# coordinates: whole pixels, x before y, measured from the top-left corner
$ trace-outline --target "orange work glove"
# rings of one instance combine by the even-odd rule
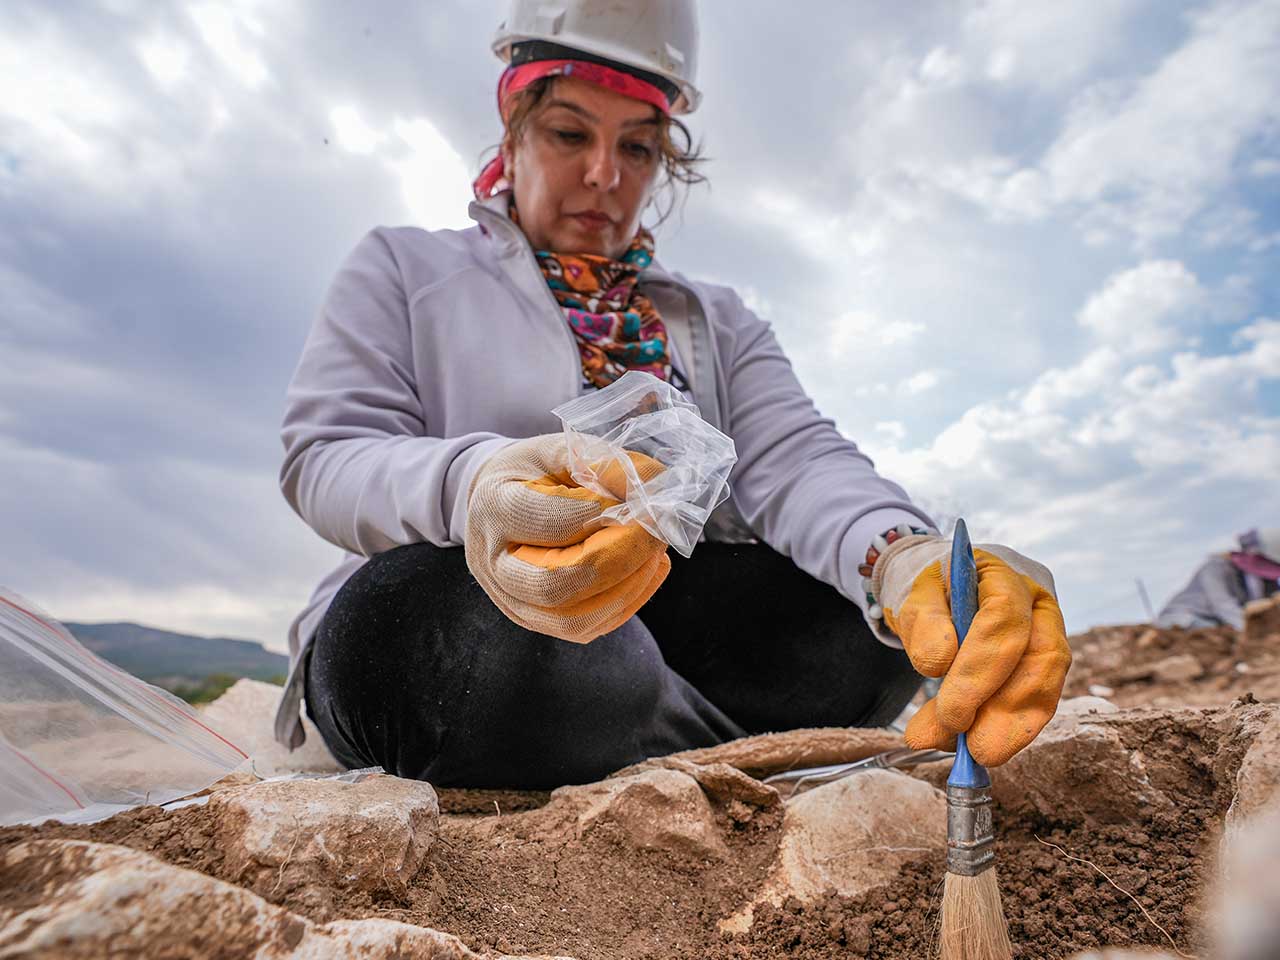
[[[1072,657],[1049,569],[1008,548],[990,544],[975,544],[979,605],[963,645],[959,646],[950,614],[949,583],[950,542],[934,536],[908,536],[893,542],[875,563],[871,586],[882,607],[886,625],[896,633],[916,670],[927,677],[945,677],[938,694],[911,717],[904,737],[912,748],[953,749],[956,733],[967,732],[967,744],[974,758],[986,766],[999,766],[1031,742],[1054,715]]]
[[[602,483],[620,499],[609,499],[580,486],[570,477],[567,447],[562,434],[548,434],[519,441],[502,449],[478,469],[469,492],[465,553],[469,569],[494,603],[513,621],[531,630],[575,642],[586,643],[624,623],[654,594],[671,568],[665,545],[637,524],[605,526],[599,514],[626,495],[622,470],[603,470]],[[631,458],[643,482],[664,468],[655,460],[633,452]]]

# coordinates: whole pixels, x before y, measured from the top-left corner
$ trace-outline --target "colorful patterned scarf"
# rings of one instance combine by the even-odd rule
[[[652,262],[654,243],[651,233],[641,228],[620,260],[593,254],[566,254],[540,250],[534,252],[547,283],[576,338],[585,379],[595,387],[606,387],[630,370],[640,370],[670,382],[671,372],[666,326],[649,298],[636,289],[639,273]],[[513,222],[520,222],[513,202],[509,210]]]

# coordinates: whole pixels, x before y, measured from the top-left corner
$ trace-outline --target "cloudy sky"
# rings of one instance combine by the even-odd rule
[[[1134,579],[1142,577],[1158,607],[1207,553],[1253,525],[1280,525],[1280,9],[1276,0],[809,2],[784,7],[761,0],[705,0],[699,78],[706,99],[690,124],[711,157],[710,181],[659,234],[659,258],[690,276],[731,284],[773,325],[820,408],[941,519],[964,514],[977,537],[1005,541],[1054,569],[1070,628],[1144,618]],[[492,93],[500,69],[487,44],[505,5],[497,0],[199,2],[6,0],[0,12],[0,581],[66,619],[131,619],[185,631],[251,637],[280,648],[289,619],[337,555],[288,510],[276,487],[283,394],[312,317],[340,259],[375,224],[466,227],[470,178],[499,132]]]

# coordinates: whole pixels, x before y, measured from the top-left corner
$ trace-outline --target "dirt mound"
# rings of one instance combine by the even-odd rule
[[[874,804],[909,819],[906,796],[933,789],[902,773],[883,773],[822,786],[785,802],[772,790],[711,755],[699,763],[672,757],[607,781],[537,795],[460,792],[440,815],[414,821],[405,805],[432,806],[415,794],[368,826],[370,836],[394,838],[398,867],[414,866],[406,880],[353,859],[360,883],[318,858],[324,826],[313,813],[303,842],[285,843],[291,818],[282,814],[281,842],[262,843],[250,871],[227,826],[267,784],[222,787],[207,804],[168,812],[145,807],[90,826],[51,825],[0,829],[0,856],[27,841],[67,839],[124,845],[254,892],[267,903],[329,931],[342,921],[383,920],[443,931],[477,954],[548,954],[581,958],[643,958],[924,957],[931,947],[943,867],[941,853],[908,854],[873,887],[823,888],[822,882],[841,883],[853,858],[876,859],[882,831],[839,839],[839,824],[867,817],[868,790],[885,790]],[[1171,947],[1160,926],[1186,954],[1202,951],[1201,899],[1221,825],[1242,778],[1256,792],[1260,774],[1275,765],[1276,707],[1243,700],[1218,709],[1142,710],[1090,713],[1070,709],[1016,764],[997,774],[998,862],[1002,892],[1018,957],[1056,958],[1102,945]],[[6,947],[5,920],[32,908],[0,892],[0,948]],[[754,903],[751,926],[731,933],[723,922]],[[827,804],[818,820],[805,823],[805,843],[787,822]],[[1072,772],[1072,742],[1095,743],[1079,771]],[[800,859],[792,888],[776,885],[789,855]],[[344,818],[368,805],[334,801]],[[930,841],[894,840],[902,850]],[[402,850],[423,850],[410,864]]]
[[[1070,638],[1074,659],[1063,696],[1099,695],[1121,706],[1148,705],[1162,707],[1220,704],[1249,693],[1260,700],[1280,700],[1280,597],[1252,603],[1247,607],[1244,631],[1228,627],[1158,629],[1144,624],[1101,627]]]

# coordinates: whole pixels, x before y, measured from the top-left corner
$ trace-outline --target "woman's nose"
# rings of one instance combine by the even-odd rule
[[[611,149],[602,145],[593,150],[589,158],[585,179],[585,185],[594,190],[607,191],[611,190],[618,185],[620,174],[619,166]]]

